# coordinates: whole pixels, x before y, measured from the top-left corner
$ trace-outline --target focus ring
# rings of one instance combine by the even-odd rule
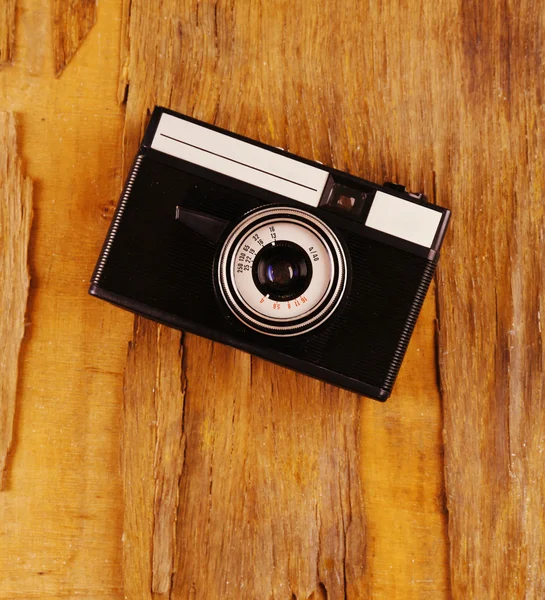
[[[221,249],[217,266],[218,287],[225,302],[232,313],[247,326],[266,335],[277,336],[291,336],[303,334],[319,326],[334,312],[340,301],[346,288],[347,264],[344,250],[335,233],[319,218],[308,212],[292,207],[274,205],[258,209],[247,214],[230,232]],[[304,294],[281,301],[263,294],[263,287],[259,290],[252,275],[254,260],[258,254],[274,255],[275,249],[281,246],[290,243],[304,249],[312,266],[312,276]]]

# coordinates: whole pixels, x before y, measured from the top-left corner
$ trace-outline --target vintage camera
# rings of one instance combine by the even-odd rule
[[[408,194],[402,186],[387,184],[380,186],[160,107],[155,109],[128,178],[92,278],[91,294],[164,324],[216,340],[328,382],[380,400],[388,399],[434,271],[450,212],[426,202],[422,195]]]

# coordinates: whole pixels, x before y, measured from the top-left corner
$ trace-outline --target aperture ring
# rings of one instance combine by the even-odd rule
[[[343,248],[334,232],[323,221],[312,214],[292,207],[274,205],[251,211],[232,230],[222,247],[218,263],[218,282],[222,297],[233,314],[248,327],[270,336],[291,336],[303,334],[319,326],[332,314],[339,303],[346,287],[347,265]],[[313,276],[307,293],[298,298],[282,303],[263,297],[251,279],[250,266],[259,248],[266,244],[274,245],[277,234],[281,239],[293,241],[303,246],[313,261]]]

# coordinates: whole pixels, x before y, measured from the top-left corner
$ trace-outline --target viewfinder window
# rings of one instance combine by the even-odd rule
[[[357,189],[334,183],[331,187],[325,201],[322,201],[321,206],[349,217],[354,218],[360,218],[367,195],[367,193]]]

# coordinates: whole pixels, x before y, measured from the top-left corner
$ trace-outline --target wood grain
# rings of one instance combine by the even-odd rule
[[[545,11],[543,0],[429,1],[402,2],[213,0],[100,0],[96,23],[82,45],[95,5],[18,0],[16,50],[11,67],[0,70],[0,109],[16,112],[21,157],[33,185],[34,218],[28,260],[32,275],[22,358],[2,374],[2,385],[17,380],[16,442],[10,454],[7,485],[0,495],[0,599],[286,598],[307,600],[377,598],[527,599],[545,597],[544,357],[543,352],[545,189],[544,65]],[[156,102],[374,180],[398,180],[454,211],[436,282],[427,299],[391,400],[384,405],[364,400],[217,344],[162,328],[87,297],[88,280],[110,220],[128,161],[132,159],[151,109]],[[53,76],[70,55],[73,61],[60,79]],[[10,13],[2,13],[0,29],[5,40]],[[23,285],[28,272],[21,268],[18,284]],[[0,162],[16,155],[0,152]]]
[[[97,0],[51,0],[53,35],[53,45],[55,74],[58,78],[75,54],[93,26],[96,22]]]
[[[176,553],[170,598],[289,598],[444,597],[448,592],[447,549],[442,474],[440,402],[436,387],[434,344],[434,300],[427,302],[395,396],[386,408],[225,347],[191,336],[184,336],[183,351],[185,457],[177,491],[180,497],[177,521],[171,513],[171,526],[176,528]],[[121,87],[128,86],[125,132],[125,165],[131,161],[153,105],[162,104],[242,133],[380,181],[387,174],[420,187],[433,180],[430,148],[417,146],[414,167],[402,150],[407,143],[395,136],[396,117],[373,134],[374,119],[385,121],[388,114],[395,115],[376,91],[362,94],[370,86],[361,65],[370,60],[359,41],[360,6],[355,3],[344,3],[342,12],[332,0],[314,8],[307,3],[186,3],[181,11],[177,2],[148,3],[132,0],[129,19],[128,76],[123,72]],[[137,365],[129,360],[131,376],[139,381],[125,390],[124,462],[129,474],[142,473],[138,491],[125,478],[126,506],[131,506],[131,522],[125,525],[125,593],[131,598],[150,597],[158,547],[150,542],[156,517],[155,438],[165,433],[148,431],[157,407],[151,391],[158,385],[153,361],[166,361],[180,353],[178,337],[156,344],[158,334],[137,324],[133,345],[140,359]],[[165,389],[180,389],[180,377],[176,369],[163,373]],[[425,82],[417,54],[408,66]],[[395,90],[387,100],[393,107],[404,90]],[[412,131],[415,139],[429,127],[423,123]],[[397,59],[405,48],[391,44]],[[170,553],[171,539],[166,536],[164,554]],[[405,110],[415,112],[421,98]],[[381,113],[373,115],[366,102]],[[381,34],[375,44],[386,43]]]
[[[197,597],[222,598],[251,597],[323,598],[368,597],[370,588],[364,577],[366,570],[366,527],[359,462],[361,450],[360,401],[356,396],[342,393],[333,388],[223,346],[189,336],[184,345],[186,353],[187,401],[185,423],[187,442],[186,460],[180,484],[180,508],[177,565],[173,586],[175,598]],[[203,377],[203,365],[211,365],[210,375]]]
[[[15,47],[15,26],[16,4],[17,0],[3,0],[3,15],[0,16],[0,67],[3,65],[12,61]]]
[[[17,49],[12,66],[0,71],[0,107],[14,111],[18,119],[17,132],[26,173],[34,181],[34,215],[29,251],[31,279],[24,344],[19,368],[14,447],[9,457],[7,488],[0,493],[0,596],[1,600],[118,599],[122,597],[122,549],[123,517],[120,450],[123,373],[132,326],[132,317],[87,296],[88,282],[109,223],[120,184],[122,113],[116,102],[120,6],[117,1],[103,0],[99,8],[99,22],[60,79],[54,78],[50,6],[40,0],[18,0]]]
[[[468,2],[451,37],[459,59],[451,64],[451,79],[459,83],[446,108],[452,119],[442,127],[451,141],[435,183],[456,216],[449,239],[453,251],[445,253],[439,276],[440,369],[444,403],[447,498],[453,595],[458,598],[545,598],[545,393],[545,365],[543,319],[545,304],[545,215],[544,211],[545,175],[543,159],[545,152],[545,67],[542,60],[545,35],[545,2],[489,3]]]
[[[185,452],[184,415],[185,380],[182,371],[181,333],[159,326],[138,317],[135,321],[134,341],[130,344],[125,374],[124,397],[123,467],[125,516],[124,521],[124,572],[132,575],[125,577],[125,596],[131,598],[145,598],[150,592],[169,593],[175,568],[176,524],[179,500],[178,487],[183,468]]]
[[[13,113],[0,112],[0,147],[4,149],[0,156],[0,359],[2,367],[0,381],[0,492],[3,487],[7,455],[12,445],[17,386],[19,353],[25,330],[25,317],[30,279],[28,269],[28,248],[32,218],[32,182],[28,177],[24,177],[21,162],[18,153],[15,120]]]

